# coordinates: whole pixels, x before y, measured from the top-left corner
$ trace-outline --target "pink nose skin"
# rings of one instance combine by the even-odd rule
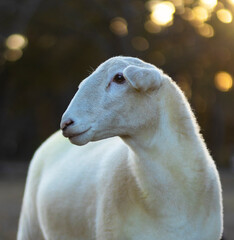
[[[74,123],[74,121],[73,120],[69,118],[70,119],[68,119],[60,124],[62,125],[60,126],[63,131],[67,129],[66,128]]]

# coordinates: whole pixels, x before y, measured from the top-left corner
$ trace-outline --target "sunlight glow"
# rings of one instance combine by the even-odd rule
[[[234,5],[234,0],[228,0],[229,3],[233,5]]]
[[[214,30],[212,26],[208,24],[204,23],[205,24],[201,24],[200,27],[199,25],[197,29],[199,34],[204,37],[209,38],[213,37],[214,35]]]
[[[176,8],[179,8],[184,6],[183,0],[172,0],[173,3]]]
[[[208,13],[207,9],[203,8],[205,7],[198,6],[194,8],[193,11],[195,18],[199,21],[203,22],[207,21],[209,16]]]
[[[232,14],[229,10],[225,9],[221,9],[217,11],[217,16],[220,21],[227,24],[227,23],[231,23],[233,18],[232,15]]]
[[[25,48],[28,42],[26,37],[20,34],[14,34],[10,35],[6,40],[5,43],[8,48],[12,50],[20,50],[24,48],[24,46]]]
[[[151,20],[155,23],[162,26],[167,25],[171,22],[172,22],[173,18],[173,14],[175,13],[175,8],[173,4],[171,2],[167,1],[163,1],[163,2],[156,3],[152,8],[153,8],[153,10],[151,14]]]
[[[194,14],[193,10],[189,8],[185,8],[184,13],[183,12],[182,18],[188,21],[190,21],[194,20],[195,17]]]
[[[110,30],[115,34],[121,36],[126,36],[128,33],[127,22],[124,18],[118,17],[114,18],[113,18],[110,23]]]
[[[216,0],[200,0],[201,4],[205,6],[206,8],[211,9],[212,9],[217,5],[218,1]]]
[[[231,75],[229,73],[225,72],[221,71],[223,72],[218,72],[215,76],[214,81],[216,88],[221,91],[226,92],[230,90],[232,88],[233,84],[233,79]]]
[[[184,4],[186,5],[190,5],[194,3],[194,0],[184,0]]]

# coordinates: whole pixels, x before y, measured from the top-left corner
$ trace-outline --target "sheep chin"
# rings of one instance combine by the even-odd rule
[[[88,130],[80,134],[74,135],[70,137],[69,138],[70,142],[75,145],[82,146],[86,144],[92,140],[92,136],[93,136],[91,129],[88,129]]]

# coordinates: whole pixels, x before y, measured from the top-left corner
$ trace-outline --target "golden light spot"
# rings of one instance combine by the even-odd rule
[[[189,8],[185,8],[183,15],[182,13],[182,18],[188,21],[191,21],[195,19],[195,16],[193,10]]]
[[[150,20],[148,21],[144,24],[145,29],[150,33],[159,33],[161,31],[161,27]]]
[[[227,0],[228,2],[229,3],[233,5],[234,5],[234,0]]]
[[[156,3],[153,7],[153,10],[151,14],[151,20],[155,23],[163,26],[167,25],[171,22],[172,22],[174,16],[173,15],[175,12],[175,8],[172,2],[167,1],[163,1],[163,2]]]
[[[173,3],[176,8],[179,8],[184,6],[183,0],[172,0]]]
[[[218,90],[225,92],[229,91],[232,88],[233,84],[233,80],[232,76],[228,73],[223,71],[216,73],[214,80],[215,85]]]
[[[28,42],[26,37],[20,34],[14,34],[10,35],[6,40],[5,43],[8,48],[13,50],[22,49],[26,46]]]
[[[4,58],[8,61],[13,62],[18,60],[22,57],[23,53],[22,50],[18,49],[7,49],[4,53]]]
[[[194,15],[196,19],[197,20],[201,22],[204,22],[208,20],[209,15],[207,9],[203,8],[205,7],[198,6],[194,8],[193,11]]]
[[[158,2],[157,0],[149,0],[151,1],[147,1],[145,4],[146,8],[151,12],[153,11],[155,6]]]
[[[150,1],[146,1],[145,5],[148,10],[152,12],[154,11],[156,5],[160,3],[164,3],[167,2],[172,3],[176,8],[180,8],[185,6],[184,5],[185,0],[172,0],[168,1],[158,0],[148,0]],[[192,1],[194,0],[190,0],[188,1]]]
[[[201,4],[205,6],[207,8],[212,9],[217,5],[218,1],[216,0],[200,0]]]
[[[124,18],[118,17],[114,18],[113,18],[110,23],[110,30],[115,34],[121,36],[126,36],[128,33],[127,22]]]
[[[194,3],[194,0],[184,0],[184,4],[186,5],[190,5]]]
[[[137,50],[140,51],[144,51],[148,49],[149,48],[149,44],[147,40],[144,38],[140,36],[136,36],[138,37],[134,37],[131,42],[132,42],[132,46]]]
[[[224,8],[224,4],[223,3],[219,1],[219,2],[217,3],[216,10],[223,9]]]
[[[213,37],[214,35],[214,30],[212,26],[208,24],[202,24],[200,25],[199,25],[197,29],[199,34],[204,37],[209,38]]]
[[[217,16],[220,21],[227,24],[227,23],[231,23],[233,18],[232,15],[232,13],[227,9],[221,9],[217,11]]]

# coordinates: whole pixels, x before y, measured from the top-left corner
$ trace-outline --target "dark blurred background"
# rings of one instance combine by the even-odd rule
[[[221,172],[228,173],[228,177],[223,181],[229,183],[227,187],[232,192],[234,161],[234,93],[233,88],[234,66],[234,0],[173,0],[167,1],[117,0],[0,0],[0,127],[1,131],[0,146],[0,179],[2,179],[0,193],[5,196],[11,191],[12,199],[20,198],[17,206],[20,205],[26,171],[31,157],[36,148],[51,134],[59,128],[60,118],[77,89],[78,83],[102,62],[110,57],[118,55],[128,55],[138,57],[161,68],[177,82],[185,93],[194,111],[209,149]],[[9,237],[15,234],[14,226],[9,235],[0,233],[0,239],[14,239]],[[234,213],[234,192],[228,194],[231,208]],[[14,183],[19,175],[23,176],[22,184]],[[12,210],[12,214],[17,218],[18,208]],[[7,212],[1,215],[7,218]],[[9,202],[6,196],[4,202]],[[7,223],[3,221],[3,228]],[[9,184],[6,179],[11,179]]]

